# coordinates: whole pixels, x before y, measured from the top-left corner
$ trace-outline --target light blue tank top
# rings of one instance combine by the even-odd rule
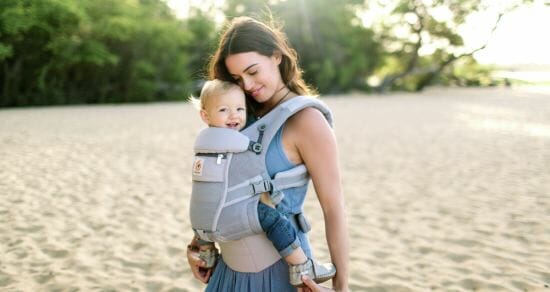
[[[277,132],[268,148],[266,155],[266,163],[268,174],[272,177],[278,172],[287,170],[297,166],[290,162],[284,151],[282,140],[282,136],[284,125]],[[284,190],[284,198],[281,203],[277,206],[277,210],[287,217],[289,217],[295,214],[302,212],[305,198],[307,191],[308,185],[304,185],[304,186],[292,188]],[[302,247],[306,253],[311,256],[310,251],[309,243],[307,239],[307,235],[299,231],[298,234],[302,243]]]

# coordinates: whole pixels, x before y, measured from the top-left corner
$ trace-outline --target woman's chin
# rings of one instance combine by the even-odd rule
[[[265,97],[265,96],[261,94],[259,95],[254,97],[253,95],[253,97],[256,102],[260,103],[264,103],[268,101],[269,99],[269,97]]]

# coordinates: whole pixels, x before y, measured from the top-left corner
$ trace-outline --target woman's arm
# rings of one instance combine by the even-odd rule
[[[294,142],[299,156],[306,166],[311,177],[324,215],[326,235],[332,262],[337,267],[337,274],[332,284],[337,291],[348,291],[348,264],[349,244],[344,203],[338,159],[337,145],[335,135],[322,113],[313,108],[306,108],[292,117],[285,130],[289,132],[289,140]]]

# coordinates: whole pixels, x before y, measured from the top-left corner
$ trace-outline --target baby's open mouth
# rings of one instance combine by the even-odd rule
[[[241,124],[239,123],[228,123],[225,125],[229,128],[236,128]]]

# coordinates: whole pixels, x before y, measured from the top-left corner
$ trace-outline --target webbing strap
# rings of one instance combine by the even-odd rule
[[[289,170],[277,173],[274,179],[263,179],[259,176],[258,179],[253,179],[247,183],[240,184],[229,188],[227,195],[226,204],[231,204],[232,201],[245,196],[247,197],[266,192],[276,192],[283,191],[286,189],[306,185],[309,179],[306,167],[302,164]]]
[[[212,232],[211,231],[207,231],[199,229],[194,229],[194,230],[197,236],[198,235],[201,240],[212,242],[214,240],[211,237]]]
[[[291,169],[283,172],[277,173],[274,178],[271,182],[274,191],[279,191],[290,188],[302,186],[308,183],[309,175],[306,166],[301,164]]]

